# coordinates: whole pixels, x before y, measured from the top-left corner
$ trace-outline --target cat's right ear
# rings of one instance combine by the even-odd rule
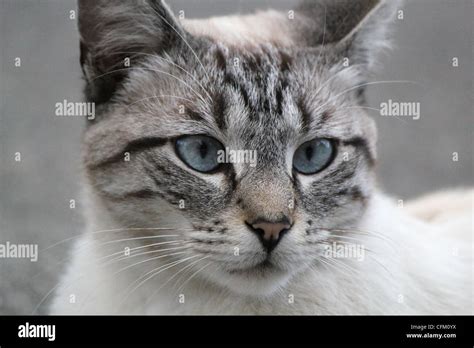
[[[129,0],[125,1],[105,0],[78,0],[79,18],[78,22],[80,35],[80,61],[87,84],[86,89],[86,96],[88,100],[98,103],[106,102],[111,98],[119,85],[127,74],[129,68],[133,68],[133,63],[149,54],[162,54],[180,45],[187,35],[166,4],[161,0]]]
[[[338,59],[342,56],[349,58],[352,64],[364,65],[366,70],[371,70],[379,52],[390,46],[389,41],[390,24],[394,22],[397,11],[404,1],[398,0],[302,0],[295,13],[295,22],[293,27],[295,40],[300,45],[312,47],[318,47]]]

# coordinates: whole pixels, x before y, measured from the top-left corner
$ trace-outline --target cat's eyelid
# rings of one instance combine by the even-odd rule
[[[327,134],[317,134],[313,133],[315,134],[309,134],[302,138],[298,140],[296,144],[296,148],[307,142],[312,141],[318,139],[325,139],[330,140],[337,144],[338,144],[343,141],[339,138],[333,135]]]

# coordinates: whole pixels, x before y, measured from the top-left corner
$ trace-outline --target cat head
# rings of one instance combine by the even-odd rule
[[[295,274],[316,265],[322,257],[328,241],[344,229],[354,229],[368,207],[374,182],[375,144],[376,137],[374,123],[364,112],[364,87],[380,50],[387,46],[387,23],[394,20],[395,1],[351,0],[305,2],[289,13],[269,12],[225,19],[229,29],[221,29],[218,19],[207,21],[207,30],[196,21],[179,21],[162,1],[80,1],[81,62],[86,82],[86,98],[96,104],[97,116],[87,127],[84,139],[84,162],[91,191],[105,208],[108,216],[121,226],[141,228],[170,227],[187,246],[187,254],[207,265],[198,275],[240,293],[259,295],[269,294],[281,287]]]

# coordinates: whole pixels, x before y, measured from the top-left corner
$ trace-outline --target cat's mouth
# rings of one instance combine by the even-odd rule
[[[270,295],[286,283],[291,276],[291,272],[286,271],[280,267],[273,261],[266,257],[265,259],[251,266],[243,268],[224,269],[220,274],[212,273],[211,278],[217,283],[235,292],[243,295],[260,296],[265,296]]]
[[[261,276],[270,273],[275,272],[279,272],[283,271],[279,268],[267,258],[266,259],[259,263],[253,266],[247,268],[235,269],[228,270],[228,273],[232,275],[252,275],[252,274]]]
[[[282,287],[290,280],[293,274],[290,268],[285,268],[285,263],[280,260],[276,254],[266,254],[260,253],[260,254],[239,263],[224,262],[219,264],[214,271],[206,272],[206,277],[211,281],[217,285],[225,288],[241,295],[258,296],[269,296]]]

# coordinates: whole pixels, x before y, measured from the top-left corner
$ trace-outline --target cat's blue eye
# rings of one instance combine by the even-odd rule
[[[293,168],[298,172],[304,174],[314,174],[326,168],[330,163],[334,157],[335,150],[333,142],[330,139],[319,138],[303,143],[296,151],[293,158]]]
[[[189,136],[184,136],[177,139],[175,145],[177,154],[182,161],[194,170],[201,172],[211,172],[217,169],[220,164],[218,161],[218,151],[223,149],[222,144],[214,138],[202,135],[191,135]]]

